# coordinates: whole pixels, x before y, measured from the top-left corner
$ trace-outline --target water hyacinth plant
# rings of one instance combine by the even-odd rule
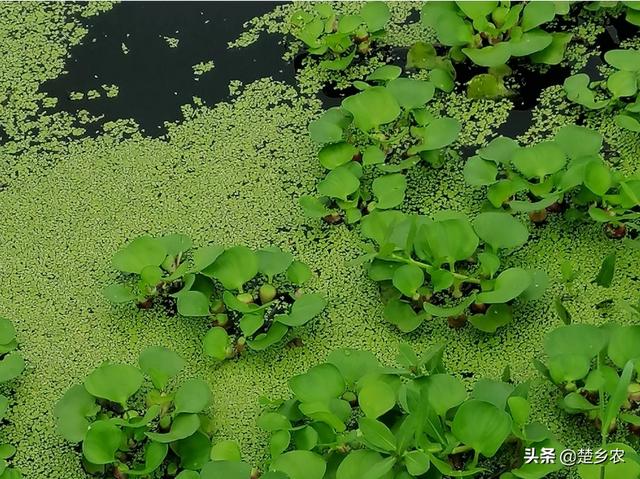
[[[59,434],[71,443],[77,444],[82,453],[82,461],[87,472],[104,477],[126,478],[131,477],[171,477],[189,478],[188,474],[180,472],[200,470],[213,457],[211,440],[212,422],[204,413],[210,405],[212,397],[208,384],[200,379],[190,379],[175,387],[169,387],[175,376],[184,368],[184,362],[177,354],[163,347],[150,347],[140,354],[138,367],[116,363],[104,363],[87,376],[83,383],[71,387],[56,405],[54,410]],[[151,380],[152,388],[147,391],[144,378]]]
[[[447,48],[449,58],[455,62],[471,61],[475,65],[488,68],[487,73],[482,73],[473,77],[468,86],[468,94],[473,97],[495,97],[507,95],[509,91],[504,85],[503,78],[512,72],[508,65],[511,59],[525,57],[532,63],[553,65],[561,62],[564,56],[565,49],[573,35],[569,33],[547,31],[542,27],[551,22],[558,16],[566,15],[569,11],[569,2],[524,2],[494,1],[445,1],[441,2],[426,2],[422,9],[422,22],[424,26],[434,30],[440,46]]]
[[[419,357],[408,345],[401,345],[397,367],[385,368],[370,352],[347,349],[333,351],[326,361],[288,380],[293,397],[283,400],[265,402],[265,411],[258,420],[259,426],[271,433],[269,470],[282,472],[290,479],[351,479],[368,477],[387,478],[436,477],[494,477],[527,478],[541,478],[561,468],[560,464],[522,464],[523,447],[561,447],[544,425],[529,420],[528,385],[485,379],[479,379],[470,395],[460,379],[446,372],[441,361],[443,346],[435,346]],[[490,460],[499,457],[501,469],[496,476],[495,465]]]
[[[461,125],[456,119],[438,116],[426,106],[435,94],[435,85],[428,81],[401,77],[401,67],[389,65],[379,68],[369,75],[366,82],[355,83],[361,91],[343,100],[341,107],[331,108],[309,125],[311,139],[322,146],[318,155],[321,165],[330,172],[317,185],[318,196],[304,196],[299,200],[306,214],[312,217],[323,218],[331,224],[342,220],[352,224],[371,211],[395,208],[403,203],[407,182],[402,172],[424,162],[436,167],[446,160],[448,153],[447,149],[457,138]],[[369,182],[368,170],[375,170],[374,178]]]
[[[619,127],[635,132],[640,132],[640,102],[638,84],[640,77],[640,50],[626,49],[608,50],[604,55],[604,59],[613,70],[605,79],[592,82],[586,73],[580,73],[566,78],[564,82],[564,89],[568,99],[591,110],[607,109],[615,113],[614,120]]]
[[[214,245],[193,249],[191,240],[183,235],[169,235],[156,238],[143,236],[134,240],[114,255],[112,263],[115,268],[128,275],[124,282],[108,286],[104,292],[107,298],[114,303],[136,302],[140,308],[149,308],[156,302],[172,313],[177,312],[180,316],[210,318],[213,327],[204,337],[204,351],[218,361],[234,356],[248,347],[254,350],[262,350],[281,341],[291,328],[304,325],[318,315],[327,303],[321,295],[301,293],[300,286],[312,276],[309,267],[301,262],[294,260],[293,255],[273,246],[256,251],[244,246],[225,247]]]
[[[452,327],[462,327],[467,321],[483,332],[494,332],[512,320],[512,302],[540,299],[548,285],[548,276],[542,271],[516,267],[504,268],[502,253],[521,247],[528,239],[527,227],[505,212],[482,212],[472,221],[462,214],[446,210],[431,217],[406,214],[391,210],[370,214],[362,222],[362,234],[376,244],[362,259],[368,261],[368,274],[374,281],[379,282],[385,305],[384,318],[404,332],[414,331],[424,321],[432,318],[446,317]]]
[[[638,375],[640,371],[640,350],[638,346],[640,339],[640,326],[625,326],[612,323],[597,327],[586,324],[573,324],[560,327],[547,334],[544,343],[544,350],[547,357],[546,365],[536,360],[535,365],[546,378],[558,387],[562,396],[558,402],[559,406],[569,414],[585,416],[600,432],[603,448],[619,447],[624,449],[632,459],[637,456],[630,446],[623,444],[607,445],[608,437],[624,424],[632,434],[640,435],[640,416],[637,411],[640,404],[640,385]],[[592,468],[583,469],[580,477],[634,477],[616,475],[613,463],[595,467],[597,473],[602,469],[602,476],[593,476]],[[630,468],[636,475],[640,474],[640,466],[630,461]]]
[[[473,186],[487,186],[487,197],[493,208],[504,208],[512,212],[527,212],[532,220],[539,223],[546,219],[547,213],[565,211],[573,219],[589,218],[604,225],[610,237],[621,238],[629,231],[635,236],[640,226],[640,179],[639,175],[625,176],[608,165],[601,152],[603,141],[601,133],[581,126],[568,125],[559,129],[553,138],[528,147],[521,147],[515,140],[504,137],[496,138],[470,158],[464,167],[464,176],[467,183]]]
[[[319,65],[326,70],[338,71],[347,69],[358,56],[366,56],[371,50],[374,44],[384,33],[384,28],[390,17],[388,6],[383,2],[365,2],[359,12],[354,15],[342,15],[335,12],[331,4],[318,2],[309,10],[297,10],[290,17],[290,32],[295,38],[303,43],[307,54],[320,59]]]

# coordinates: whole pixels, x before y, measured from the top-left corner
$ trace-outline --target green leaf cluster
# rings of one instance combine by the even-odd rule
[[[568,207],[566,214],[575,219],[588,218],[606,224],[608,232],[613,236],[619,237],[624,235],[627,228],[638,229],[640,214],[637,210],[640,205],[640,176],[636,174],[627,176],[609,166],[602,153],[603,136],[598,132],[581,126],[567,125],[558,130],[553,138],[527,147],[521,147],[514,139],[498,137],[482,148],[465,165],[464,176],[467,183],[473,186],[487,186],[487,198],[494,208],[506,208],[512,212],[528,212],[534,221],[544,221],[548,212],[560,211]]]
[[[293,398],[271,402],[258,420],[258,425],[270,433],[270,471],[282,473],[288,479],[321,479],[332,476],[338,479],[436,477],[475,477],[490,472],[490,459],[499,456],[502,463],[513,464],[510,474],[517,478],[538,479],[560,469],[561,465],[522,465],[521,455],[510,456],[521,447],[561,447],[543,424],[529,420],[528,384],[517,385],[489,379],[479,379],[470,395],[460,379],[446,372],[442,364],[443,346],[435,346],[419,356],[408,345],[401,345],[396,368],[383,367],[370,352],[347,349],[332,351],[326,362],[288,380]],[[451,464],[454,460],[461,466],[455,469]],[[515,449],[508,447],[508,443],[517,444]]]
[[[151,307],[154,301],[172,312],[188,317],[208,317],[213,327],[204,337],[204,352],[219,361],[242,352],[247,346],[254,350],[262,350],[281,341],[291,328],[304,325],[317,316],[325,308],[326,300],[318,294],[303,294],[299,288],[312,276],[308,265],[294,259],[293,255],[276,247],[269,247],[255,251],[245,246],[234,246],[226,248],[215,244],[193,249],[191,240],[182,234],[155,238],[145,236],[135,239],[115,254],[112,262],[114,267],[127,275],[125,281],[106,287],[104,293],[109,300],[115,303],[137,302],[139,307]]]
[[[437,167],[445,161],[448,147],[457,139],[461,126],[456,119],[436,116],[426,105],[434,96],[436,88],[433,82],[401,77],[401,67],[386,64],[369,75],[366,82],[356,82],[361,91],[344,99],[341,106],[329,109],[309,125],[311,138],[322,146],[318,154],[320,163],[329,172],[317,185],[318,196],[303,196],[300,202],[306,214],[311,217],[324,218],[329,222],[342,219],[348,223],[358,222],[364,214],[377,209],[384,210],[398,207],[404,200],[407,183],[403,172],[423,162]]]
[[[626,423],[633,432],[637,432],[640,427],[640,417],[637,412],[640,401],[640,385],[638,375],[640,371],[640,351],[637,346],[640,340],[640,326],[624,326],[614,323],[598,326],[586,324],[573,324],[560,327],[547,334],[544,343],[544,350],[547,357],[546,365],[539,361],[535,362],[537,369],[549,380],[559,387],[562,396],[559,401],[559,406],[569,414],[582,415],[591,420],[600,432],[604,442],[610,433],[621,423]]]
[[[517,267],[504,268],[503,253],[512,251],[526,243],[529,233],[525,226],[506,212],[483,212],[471,221],[464,214],[444,210],[431,217],[405,214],[394,210],[373,212],[362,221],[362,234],[376,245],[362,258],[368,262],[368,275],[379,284],[386,304],[384,314],[385,318],[404,332],[414,331],[424,320],[446,316],[453,328],[469,322],[480,331],[491,332],[512,321],[512,302],[535,300],[543,295],[548,283],[548,276],[540,270],[527,270]]]
[[[615,112],[614,121],[619,127],[635,132],[640,132],[640,91],[639,87],[640,73],[640,50],[628,49],[616,49],[605,52],[604,59],[610,67],[608,76],[602,80],[592,82],[586,73],[580,73],[566,78],[563,85],[568,99],[588,109],[595,110],[606,108]],[[632,10],[636,15],[640,22],[640,10]]]
[[[464,1],[425,2],[422,11],[422,22],[424,26],[435,31],[439,44],[449,48],[448,56],[452,61],[460,62],[469,60],[476,65],[489,68],[488,73],[482,73],[473,78],[468,87],[469,97],[493,97],[504,96],[510,92],[503,85],[503,77],[511,73],[507,65],[512,58],[526,57],[533,63],[552,65],[560,63],[563,59],[566,47],[573,35],[569,33],[546,31],[543,27],[558,16],[567,15],[570,2],[534,2]]]
[[[211,404],[212,394],[207,383],[199,379],[189,379],[174,388],[167,387],[186,364],[176,353],[162,347],[150,347],[140,354],[138,367],[116,363],[104,363],[86,377],[84,383],[72,386],[56,404],[54,411],[58,433],[69,442],[79,445],[87,472],[105,477],[164,477],[188,478],[212,461],[241,461],[238,447],[225,443],[211,444],[212,421],[204,414]],[[151,381],[153,387],[149,389],[144,384],[145,377]],[[214,477],[203,473],[202,478]]]
[[[373,47],[375,42],[385,34],[384,28],[390,17],[389,9],[384,2],[365,2],[357,14],[343,15],[336,13],[331,4],[319,2],[308,9],[301,9],[294,12],[291,16],[289,24],[291,34],[303,43],[307,53],[312,56],[320,58],[319,65],[326,70],[337,71],[344,70],[350,66],[356,57],[367,55]]]
[[[12,322],[8,319],[0,317],[0,383],[7,383],[18,377],[25,370],[25,362],[23,357],[20,352],[16,351],[18,345],[16,339],[16,332]],[[8,443],[0,443],[0,479],[20,479],[22,476],[20,472],[10,465],[10,461],[16,452],[16,447]],[[4,419],[7,414],[11,400],[5,394],[0,394],[0,420]]]

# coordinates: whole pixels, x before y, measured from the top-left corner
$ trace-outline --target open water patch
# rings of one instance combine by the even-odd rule
[[[155,2],[121,2],[109,11],[87,20],[88,34],[82,44],[71,49],[65,74],[44,84],[42,90],[59,99],[54,111],[67,111],[75,114],[82,110],[101,119],[84,125],[89,134],[96,135],[104,121],[133,118],[147,136],[159,136],[165,132],[164,123],[182,119],[180,107],[198,97],[207,105],[230,99],[229,85],[234,79],[246,83],[265,77],[294,84],[294,67],[282,60],[285,46],[272,35],[262,35],[258,41],[243,49],[227,48],[228,43],[240,35],[246,21],[271,11],[279,2]],[[111,86],[118,87],[116,96],[108,96],[107,91],[115,91]]]

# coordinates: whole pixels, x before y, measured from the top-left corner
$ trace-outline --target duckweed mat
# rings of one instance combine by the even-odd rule
[[[562,292],[560,264],[572,260],[577,273],[572,296],[564,303],[576,322],[600,324],[613,320],[626,324],[633,320],[619,305],[623,302],[637,303],[640,280],[639,251],[606,237],[600,225],[575,225],[555,216],[545,227],[530,226],[532,240],[509,259],[515,264],[546,270],[553,281],[542,300],[518,308],[515,321],[492,336],[468,328],[450,329],[445,321],[432,320],[406,336],[384,321],[377,287],[353,261],[363,252],[358,227],[332,226],[304,217],[297,198],[313,192],[321,171],[306,127],[322,110],[322,101],[314,94],[322,77],[307,69],[297,71],[302,87],[268,78],[232,83],[226,101],[210,103],[196,99],[184,102],[179,120],[165,124],[166,134],[150,138],[128,116],[103,122],[91,137],[83,127],[94,124],[89,99],[78,113],[58,107],[42,86],[50,80],[61,82],[75,44],[90,41],[92,32],[84,26],[91,15],[110,15],[111,3],[71,4],[3,3],[0,7],[0,43],[2,50],[0,97],[0,315],[13,320],[28,369],[11,387],[14,391],[7,426],[2,428],[2,438],[18,447],[14,462],[27,478],[85,478],[77,452],[55,433],[53,406],[66,390],[105,360],[133,362],[144,347],[162,344],[180,354],[188,363],[187,376],[207,378],[212,388],[216,439],[237,439],[248,462],[261,466],[267,458],[267,434],[256,427],[260,398],[287,396],[287,378],[324,360],[334,348],[348,347],[372,350],[383,363],[392,364],[399,344],[406,341],[420,351],[439,342],[446,343],[444,365],[471,385],[478,376],[498,379],[507,364],[516,381],[531,381],[534,416],[545,421],[564,444],[573,448],[600,443],[596,430],[557,409],[558,393],[532,368],[532,360],[541,356],[542,337],[560,323],[553,308],[553,298]],[[162,311],[110,306],[100,288],[114,279],[110,258],[123,244],[141,234],[165,234],[183,232],[202,245],[212,239],[222,245],[243,244],[252,247],[276,245],[310,265],[314,274],[309,289],[325,293],[329,304],[319,320],[295,331],[301,341],[217,364],[202,355],[201,342],[207,328],[204,320],[165,316]],[[409,173],[407,210],[427,214],[450,208],[472,214],[480,211],[484,193],[466,186],[461,173],[466,153],[459,145],[460,156],[439,169],[417,168]],[[463,123],[459,144],[472,149],[487,143],[510,120],[511,100],[470,100],[456,90],[437,99],[443,111]],[[543,89],[520,138],[523,143],[536,142],[579,117],[578,109],[567,101],[558,85]],[[592,113],[580,120],[603,134],[608,148],[619,153],[619,169],[635,171],[640,148],[636,134],[620,129],[602,113]],[[610,289],[593,283],[605,255],[617,252],[616,276]],[[270,16],[255,21],[243,38],[245,44],[258,37],[260,28],[278,32],[281,6]],[[399,48],[423,33],[412,23],[405,29],[395,28]],[[400,26],[415,8],[413,4],[393,4],[394,17]],[[210,45],[215,69],[202,73],[202,78],[226,67],[215,62],[219,45]],[[562,472],[553,477],[571,477]]]

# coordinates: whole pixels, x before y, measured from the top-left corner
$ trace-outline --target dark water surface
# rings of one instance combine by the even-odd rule
[[[227,43],[236,39],[244,30],[243,23],[255,17],[271,11],[279,2],[140,2],[126,1],[114,6],[112,10],[88,19],[86,24],[89,31],[82,44],[72,48],[66,66],[67,73],[44,84],[43,91],[60,99],[56,109],[73,112],[84,109],[96,116],[105,115],[101,122],[124,118],[134,118],[147,135],[154,136],[164,133],[163,122],[181,119],[180,106],[192,102],[192,96],[198,96],[210,105],[229,98],[229,81],[240,80],[247,83],[266,76],[294,84],[294,66],[283,61],[284,46],[279,43],[280,36],[262,35],[259,41],[248,47],[228,49]],[[92,89],[100,91],[103,97],[95,99],[71,100],[68,95],[73,91],[87,92]],[[216,68],[199,76],[195,76],[192,65],[210,60],[214,62]],[[116,84],[120,89],[117,97],[107,98],[101,84]],[[179,42],[176,48],[170,48],[164,36],[178,38]],[[126,55],[123,51],[123,43],[129,51]],[[96,133],[97,124],[89,132]]]

